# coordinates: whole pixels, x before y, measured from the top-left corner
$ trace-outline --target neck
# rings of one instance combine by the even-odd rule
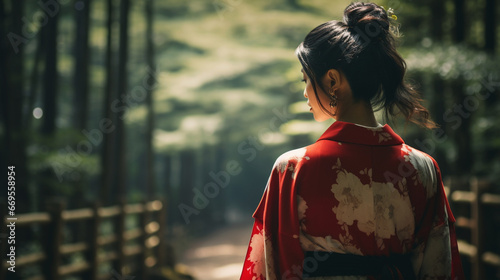
[[[348,122],[362,125],[372,127],[378,126],[373,110],[370,104],[363,102],[355,102],[357,103],[345,104],[349,106],[342,106],[337,108],[336,119],[338,121]]]

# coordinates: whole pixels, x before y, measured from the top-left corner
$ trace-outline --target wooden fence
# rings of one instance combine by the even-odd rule
[[[470,279],[474,280],[493,279],[500,279],[500,256],[498,253],[498,246],[500,246],[500,236],[498,231],[492,235],[487,233],[488,230],[500,231],[500,224],[493,224],[500,215],[500,195],[496,194],[486,193],[491,190],[491,185],[487,182],[478,180],[474,178],[467,182],[463,182],[451,180],[446,184],[453,187],[447,189],[449,200],[455,214],[459,250],[462,256],[462,261],[465,267],[469,267]]]
[[[134,204],[126,204],[122,201],[119,205],[107,207],[101,207],[96,203],[90,208],[71,210],[65,210],[65,204],[61,201],[55,201],[49,204],[47,212],[23,214],[16,215],[15,230],[17,235],[24,228],[37,225],[42,227],[42,245],[43,251],[20,256],[16,254],[15,266],[16,274],[25,267],[40,265],[41,269],[41,275],[34,275],[28,280],[59,280],[71,275],[79,276],[84,280],[111,279],[126,279],[124,275],[134,275],[136,279],[146,279],[151,268],[164,264],[166,260],[165,249],[166,206],[164,201],[155,200]],[[70,244],[61,244],[64,237],[64,223],[73,222],[83,223],[86,239]],[[2,264],[0,280],[11,279],[11,272],[7,270],[10,265],[5,259],[10,247],[3,239],[0,245]],[[110,219],[114,226],[113,234],[101,235],[100,229],[104,219]],[[76,253],[83,254],[84,260],[67,264],[63,263],[63,257]],[[137,214],[140,226],[126,229],[126,219]],[[6,206],[1,208],[3,222],[7,220]],[[111,264],[111,271],[102,272],[103,264]],[[135,262],[130,262],[133,256]],[[105,246],[112,249],[104,249]]]

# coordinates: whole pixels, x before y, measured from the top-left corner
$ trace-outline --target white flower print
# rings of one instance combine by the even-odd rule
[[[385,131],[383,126],[374,127],[370,127],[362,126],[372,131],[373,132],[373,136],[378,136],[379,143],[383,142],[384,141],[388,141],[392,139],[392,137],[390,133],[386,131]]]
[[[332,209],[336,216],[340,225],[345,224],[349,226],[353,224],[354,220],[358,221],[357,225],[360,230],[368,235],[374,231],[375,227],[373,223],[374,219],[373,213],[373,195],[369,184],[362,184],[361,180],[355,175],[352,173],[343,170],[339,172],[338,171],[336,183],[332,185],[331,191],[333,192],[335,197],[340,203]]]
[[[253,278],[256,279],[266,274],[266,269],[264,253],[264,243],[265,241],[263,229],[259,234],[254,234],[251,239],[250,244],[251,250],[249,255],[248,260],[254,264],[252,272],[256,277]]]
[[[332,166],[332,169],[335,170],[341,169],[341,165],[342,167],[341,163],[340,158],[337,158],[336,164]]]
[[[448,225],[446,223],[431,230],[427,243],[424,250],[424,256],[422,260],[422,266],[420,271],[421,275],[420,276],[426,279],[439,279],[443,275],[447,275],[450,270],[451,258],[450,250],[449,246],[450,242],[450,234]],[[449,253],[442,253],[447,252]]]
[[[359,177],[344,170],[338,171],[336,183],[332,185],[332,191],[339,204],[331,209],[336,215],[338,222],[347,234],[338,236],[343,245],[349,244],[350,235],[348,234],[349,226],[352,226],[356,219],[358,229],[368,235],[374,232],[380,250],[384,245],[383,239],[388,239],[395,235],[403,242],[411,239],[415,228],[414,221],[413,211],[407,190],[402,186],[395,187],[392,183],[382,183],[372,181],[371,185],[362,183]],[[371,176],[371,169],[365,169],[360,171],[361,176],[365,175]],[[403,188],[400,192],[399,188]]]
[[[266,269],[266,279],[269,280],[276,280],[277,275],[277,271],[275,269],[275,263],[274,265],[275,258],[275,254],[272,247],[272,243],[270,238],[264,232],[263,234],[265,239],[264,246],[265,255]]]
[[[306,201],[301,197],[302,196],[297,195],[297,205],[298,217],[301,229],[306,231],[306,227],[304,221],[306,217],[306,215],[305,213],[308,208]]]
[[[290,164],[290,161],[295,161],[295,163],[299,162],[300,161],[304,158],[307,160],[311,159],[307,156],[305,156],[306,150],[306,148],[301,148],[293,150],[292,150],[283,154],[276,160],[275,164],[275,168],[277,168],[278,169],[280,173],[284,173],[287,169],[287,165],[289,170],[293,172],[292,174],[294,175],[294,165]]]
[[[308,208],[306,201],[301,197],[301,196],[297,195],[297,201],[298,217],[299,221],[304,220],[306,216],[305,213]]]
[[[251,250],[249,255],[248,260],[254,264],[252,272],[254,275],[253,280],[261,278],[263,276],[270,280],[276,279],[274,268],[274,262],[272,246],[271,241],[266,235],[264,229],[257,234],[254,234],[251,239],[250,244]]]
[[[361,250],[355,246],[351,244],[346,246],[346,245],[342,243],[338,240],[332,238],[332,236],[321,237],[313,236],[301,231],[299,239],[301,246],[304,251],[323,251],[341,253],[348,253],[362,255]]]
[[[385,183],[373,182],[372,186],[375,204],[375,221],[376,225],[375,236],[378,238],[387,239],[394,235],[396,235],[400,241],[406,241],[411,239],[414,232],[414,217],[411,202],[407,193],[408,192],[402,194],[394,187],[392,183]]]
[[[387,132],[382,132],[378,134],[379,136],[379,143],[383,142],[384,141],[388,141],[392,139],[392,136]]]
[[[406,162],[410,162],[417,172],[418,178],[421,184],[426,188],[427,194],[427,198],[431,197],[436,193],[437,189],[437,182],[436,173],[433,161],[425,154],[417,150],[410,148],[404,144],[402,150],[408,154],[404,156]]]

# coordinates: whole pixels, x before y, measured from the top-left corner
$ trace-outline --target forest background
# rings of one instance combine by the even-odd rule
[[[43,211],[47,202],[55,197],[64,198],[68,209],[84,208],[97,199],[103,205],[114,205],[122,199],[132,202],[164,197],[168,202],[169,234],[173,236],[188,233],[195,235],[234,221],[249,221],[263,191],[274,160],[285,151],[310,144],[332,123],[314,123],[302,94],[300,65],[293,51],[312,28],[325,21],[342,18],[343,10],[351,1],[301,0],[225,0],[155,1],[77,0],[13,1],[0,0],[0,88],[1,92],[0,161],[2,167],[16,166],[16,212],[23,213]],[[385,0],[377,3],[394,10],[401,35],[398,49],[408,64],[408,76],[419,89],[439,128],[429,132],[404,122],[396,122],[393,127],[410,145],[432,155],[439,163],[445,178],[470,178],[474,176],[497,183],[500,178],[500,88],[498,6],[495,0],[477,0],[409,1]],[[37,250],[37,245],[27,244],[23,251]],[[4,190],[0,195],[4,201],[7,195]]]

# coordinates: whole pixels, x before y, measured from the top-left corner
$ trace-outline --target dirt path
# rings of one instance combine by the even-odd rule
[[[239,279],[251,232],[252,224],[234,224],[220,229],[201,239],[194,242],[186,252],[180,259],[180,263],[189,267],[189,272],[198,280],[235,280]]]

